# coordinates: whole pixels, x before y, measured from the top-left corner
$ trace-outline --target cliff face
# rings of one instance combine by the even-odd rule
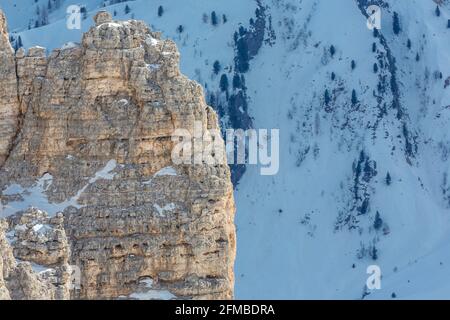
[[[15,291],[9,270],[28,264],[23,260],[55,269],[58,276],[50,287],[58,292],[50,294],[49,298],[66,298],[68,289],[72,298],[128,298],[151,297],[224,299],[233,296],[233,268],[235,252],[234,203],[229,170],[225,160],[218,164],[175,165],[171,155],[175,142],[171,140],[175,129],[185,129],[193,134],[195,124],[200,123],[202,130],[219,128],[214,111],[205,104],[202,87],[180,74],[178,65],[179,53],[173,41],[163,39],[140,21],[113,22],[109,14],[102,12],[96,16],[96,25],[84,35],[81,45],[73,45],[54,51],[47,57],[43,48],[31,48],[26,54],[21,48],[14,56],[8,40],[4,16],[0,14],[0,186],[1,193],[0,217],[7,217],[3,229],[10,237],[10,241],[0,241],[2,273],[0,271],[0,298],[13,297]],[[69,264],[81,270],[80,288],[67,289],[67,278],[71,270]],[[35,235],[40,232],[36,225],[50,226],[41,240]],[[17,298],[38,298],[23,294]],[[31,213],[34,219],[25,220]]]
[[[17,86],[17,82],[14,57],[14,52],[9,42],[6,24],[6,20],[4,14],[0,10],[0,89],[0,138],[0,164],[1,166],[8,154],[13,139],[17,130],[19,108]]]

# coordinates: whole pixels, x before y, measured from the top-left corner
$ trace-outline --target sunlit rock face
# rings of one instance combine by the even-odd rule
[[[0,271],[0,298],[15,298],[9,270],[27,261],[55,269],[59,274],[55,281],[35,280],[47,287],[16,297],[26,299],[49,298],[130,298],[141,297],[181,299],[224,299],[233,297],[235,244],[233,191],[227,162],[177,165],[172,161],[172,151],[176,142],[171,139],[175,129],[185,129],[191,133],[199,122],[203,130],[218,129],[216,114],[205,102],[202,87],[181,74],[178,67],[179,53],[173,41],[161,39],[160,33],[153,32],[141,21],[113,21],[109,13],[101,12],[95,18],[96,25],[87,32],[79,45],[72,45],[53,51],[48,57],[44,48],[19,49],[14,55],[8,40],[4,16],[0,13],[0,82],[2,89],[0,102],[0,218],[5,218],[2,235],[17,231],[18,222],[32,212],[39,212],[37,222],[25,222],[28,245],[21,245],[19,241],[0,240],[3,262],[3,277]],[[71,266],[80,270],[80,286],[67,286]],[[51,226],[45,236],[54,246],[49,248],[37,233],[42,229],[35,224]],[[27,268],[28,278],[43,278],[42,273]]]
[[[18,129],[19,99],[18,101],[17,90],[16,65],[14,59],[14,52],[9,42],[5,15],[0,10],[0,92],[0,165],[4,162],[10,150],[12,142]]]

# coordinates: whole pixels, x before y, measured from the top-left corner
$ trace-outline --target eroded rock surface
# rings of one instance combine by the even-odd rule
[[[0,166],[2,165],[8,155],[9,154],[12,142],[17,132],[19,119],[19,105],[17,87],[17,81],[15,67],[14,52],[9,42],[5,16],[0,9],[0,89],[0,145]]]
[[[68,263],[69,255],[69,247],[62,223],[62,215],[50,218],[43,212],[34,208],[31,208],[25,212],[21,212],[5,220],[0,220],[0,266],[3,265],[3,272],[0,272],[0,299],[26,300],[33,299],[69,299],[72,286],[72,270]]]
[[[235,253],[234,204],[230,174],[225,159],[217,164],[174,164],[171,154],[176,142],[171,140],[175,129],[184,129],[194,134],[194,123],[200,123],[202,130],[219,128],[216,114],[205,102],[202,88],[179,72],[179,53],[173,41],[161,39],[160,34],[152,31],[141,21],[114,22],[108,13],[102,12],[95,16],[96,25],[84,35],[81,44],[54,51],[47,57],[44,48],[19,49],[14,57],[9,42],[3,17],[0,13],[0,86],[0,188],[1,192],[0,217],[8,217],[8,226],[3,233],[23,229],[15,234],[17,239],[29,241],[9,244],[0,229],[0,247],[3,258],[3,279],[0,272],[0,298],[11,298],[10,270],[16,268],[19,278],[44,278],[26,265],[12,268],[19,259],[54,267],[56,275],[50,285],[50,294],[36,285],[29,296],[23,295],[19,298],[66,298],[65,290],[70,272],[68,265],[77,266],[81,271],[80,289],[69,292],[72,298],[93,298],[153,297],[155,292],[165,292],[162,297],[194,299],[223,299],[233,297],[233,268]],[[34,229],[44,233],[45,238]]]

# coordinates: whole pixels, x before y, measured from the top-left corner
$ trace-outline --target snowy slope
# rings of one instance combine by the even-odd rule
[[[181,71],[205,86],[208,92],[226,98],[219,91],[219,77],[224,72],[232,78],[236,53],[233,35],[240,27],[249,28],[249,19],[254,18],[258,3],[265,7],[266,31],[264,44],[250,62],[250,69],[245,74],[246,94],[254,128],[280,128],[280,170],[276,176],[261,176],[258,166],[249,166],[236,188],[237,224],[236,298],[307,298],[369,299],[391,298],[393,292],[397,298],[450,298],[450,282],[445,281],[450,267],[450,179],[449,175],[450,135],[450,85],[444,89],[445,81],[450,75],[450,31],[447,27],[450,11],[450,1],[442,2],[439,18],[435,13],[436,3],[431,0],[405,0],[373,1],[382,6],[382,30],[377,38],[368,30],[363,12],[369,0],[274,0],[254,1],[168,0],[162,1],[136,0],[105,7],[119,19],[143,19],[154,29],[175,40],[181,50]],[[82,33],[90,27],[93,15],[104,1],[87,1],[88,15],[80,30],[67,30],[64,9],[70,4],[80,2],[65,0],[61,9],[49,14],[50,25],[28,30],[28,24],[36,13],[21,1],[0,0],[0,5],[6,12],[14,38],[20,36],[25,47],[40,45],[50,50],[70,41],[79,42]],[[381,290],[366,290],[366,267],[376,264],[383,273]],[[203,21],[203,14],[209,15],[213,11],[228,18],[215,26]],[[394,35],[392,18],[394,11],[400,16],[401,33]],[[214,60],[220,61],[222,69],[217,76],[213,71]],[[223,126],[229,126],[230,113],[222,117]],[[164,5],[164,15],[158,16],[158,5]],[[132,11],[125,15],[124,6],[128,4]],[[176,31],[179,25],[183,25],[183,32]],[[354,89],[356,101],[351,102]],[[390,184],[385,181],[389,172]],[[330,101],[325,98],[326,90]]]
[[[238,187],[237,200],[239,210],[248,214],[237,215],[238,234],[237,297],[280,298],[361,298],[367,278],[366,267],[377,263],[385,276],[382,283],[387,289],[373,292],[369,297],[389,298],[394,290],[399,298],[431,296],[421,288],[424,280],[407,283],[409,277],[393,270],[414,269],[414,264],[426,259],[429,271],[417,266],[415,280],[435,274],[444,274],[440,262],[444,257],[433,252],[449,241],[449,211],[441,196],[442,173],[437,168],[448,170],[448,161],[442,161],[438,148],[440,141],[447,135],[448,127],[435,119],[436,112],[450,103],[448,90],[444,92],[442,79],[423,82],[425,69],[442,71],[446,78],[449,74],[449,34],[444,17],[438,19],[433,16],[435,5],[432,1],[417,1],[417,7],[409,1],[392,1],[396,6],[385,9],[382,32],[397,63],[397,82],[400,89],[397,98],[390,85],[392,73],[386,65],[387,51],[365,26],[365,19],[355,1],[301,1],[296,6],[290,1],[273,1],[273,18],[278,41],[274,47],[265,47],[253,63],[258,71],[251,71],[247,79],[252,98],[250,114],[255,117],[255,127],[281,127],[281,172],[275,177],[259,177],[256,170],[249,169]],[[394,9],[401,14],[403,31],[399,36],[393,35],[391,17]],[[420,50],[421,62],[415,62],[415,54],[406,49],[407,35]],[[373,230],[377,210],[388,228],[386,232]],[[447,294],[440,297],[450,298],[450,290],[445,282],[435,281],[435,285],[448,287],[434,289]],[[431,97],[423,103],[417,85],[429,87],[422,90]],[[428,107],[435,110],[432,115],[420,116],[419,109]],[[359,103],[351,106],[351,89],[356,89]],[[328,88],[332,101],[327,107],[324,102],[324,92]],[[383,73],[388,80],[381,90],[376,89]],[[327,52],[331,44],[337,49],[333,58]],[[388,171],[393,181],[388,187],[384,181]],[[384,56],[384,69],[377,60],[380,54]],[[373,63],[378,63],[380,71],[374,74]],[[396,98],[401,102],[401,107],[392,106]],[[432,133],[437,138],[427,136],[425,128]],[[355,60],[356,68],[351,70],[351,60]],[[448,6],[440,10],[448,16]],[[337,80],[332,81],[330,75],[334,71]],[[371,51],[374,41],[378,50]],[[359,162],[362,173],[357,175]],[[402,283],[402,287],[396,286],[390,283]],[[369,206],[363,209],[366,198]],[[369,250],[361,253],[361,246]],[[436,107],[430,105],[434,98]],[[361,150],[365,154],[361,162]],[[399,117],[399,107],[403,115]]]

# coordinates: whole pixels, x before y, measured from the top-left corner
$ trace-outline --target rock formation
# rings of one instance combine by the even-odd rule
[[[3,265],[3,274],[0,273],[0,299],[69,299],[72,286],[72,275],[71,268],[68,263],[69,257],[69,247],[63,225],[63,218],[61,213],[51,218],[45,213],[35,208],[31,208],[26,211],[9,217],[5,220],[0,220],[0,251],[2,255],[0,259],[0,265]],[[5,230],[10,230],[5,235]]]
[[[9,42],[9,40],[6,25],[6,20],[4,14],[0,10],[0,92],[0,166],[1,166],[8,154],[13,140],[17,131],[19,108],[17,87],[16,66],[14,59],[14,52]]]
[[[233,190],[225,157],[218,163],[175,164],[171,153],[177,141],[173,137],[175,129],[185,129],[193,134],[195,124],[200,123],[203,130],[219,128],[216,113],[205,103],[202,87],[179,73],[179,54],[174,41],[161,39],[160,33],[153,32],[141,21],[114,22],[107,12],[99,12],[95,18],[95,25],[84,35],[80,45],[70,45],[54,51],[47,58],[45,48],[19,49],[14,55],[8,40],[4,15],[0,13],[0,192],[0,217],[4,218],[0,231],[0,298],[35,299],[65,299],[69,293],[73,299],[128,298],[224,299],[233,297],[235,242]],[[53,269],[53,277],[32,271],[33,263]],[[81,271],[79,287],[70,282],[73,266]],[[28,283],[29,291],[18,293],[18,280]]]

